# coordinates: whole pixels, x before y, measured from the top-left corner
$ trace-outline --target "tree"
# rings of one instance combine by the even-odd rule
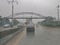
[[[3,19],[1,15],[0,18],[0,26],[4,25],[2,23],[2,21]]]
[[[12,23],[14,24],[12,25],[16,25],[20,22],[18,20],[14,19]]]
[[[3,20],[4,24],[10,24],[10,22],[8,18],[6,17],[4,17]]]
[[[49,16],[47,17],[46,17],[45,21],[49,21],[49,22],[54,20],[56,18],[54,18],[50,16]]]

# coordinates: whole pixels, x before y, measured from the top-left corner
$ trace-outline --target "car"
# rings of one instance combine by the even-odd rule
[[[10,27],[10,24],[7,24],[3,25],[4,28],[6,28]]]
[[[35,30],[35,28],[33,27],[27,27],[27,32],[34,32]]]
[[[26,28],[27,32],[34,32],[35,30],[34,24],[30,23],[31,24],[28,24]]]

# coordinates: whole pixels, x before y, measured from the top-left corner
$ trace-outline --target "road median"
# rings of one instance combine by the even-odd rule
[[[14,36],[19,32],[22,32],[24,27],[18,27],[20,28],[16,28],[4,31],[0,32],[0,45],[4,44],[6,42]]]

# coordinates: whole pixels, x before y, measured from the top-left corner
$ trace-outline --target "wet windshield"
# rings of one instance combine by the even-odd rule
[[[60,45],[60,0],[0,0],[0,45]]]

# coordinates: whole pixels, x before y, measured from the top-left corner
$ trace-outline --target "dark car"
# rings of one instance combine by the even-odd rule
[[[34,32],[35,30],[35,28],[33,24],[28,24],[26,29],[28,33],[29,32]]]
[[[34,32],[35,30],[35,28],[33,27],[27,27],[27,32]]]

